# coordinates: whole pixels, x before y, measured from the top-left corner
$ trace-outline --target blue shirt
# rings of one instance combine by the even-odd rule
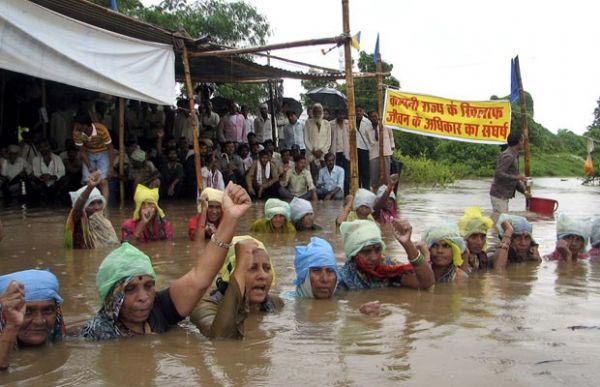
[[[298,145],[300,149],[305,149],[304,136],[304,122],[299,120],[294,124],[289,123],[284,126],[284,134],[286,149],[291,149],[294,144]]]
[[[331,171],[326,167],[320,169],[317,184],[318,189],[324,189],[329,192],[333,190],[338,187],[343,191],[344,183],[344,170],[339,166],[335,165]]]

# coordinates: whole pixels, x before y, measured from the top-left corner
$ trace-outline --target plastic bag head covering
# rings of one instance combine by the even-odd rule
[[[504,236],[504,231],[502,227],[502,224],[505,220],[510,219],[512,224],[513,230],[513,234],[522,234],[529,235],[531,239],[532,243],[535,243],[533,238],[532,231],[532,225],[526,218],[516,215],[511,215],[502,213],[499,217],[496,223],[496,227],[501,238]]]
[[[270,221],[275,215],[283,215],[287,221],[290,221],[291,213],[290,205],[288,203],[278,199],[271,198],[266,201],[264,209],[265,214],[265,218]]]
[[[442,224],[444,225],[435,226],[425,230],[422,236],[422,239],[430,250],[433,245],[439,241],[446,241],[451,245],[453,253],[453,264],[459,268],[463,263],[462,254],[465,251],[466,247],[463,237],[459,233],[457,226],[454,224]]]
[[[316,237],[311,237],[310,243],[305,246],[296,246],[294,264],[297,276],[294,282],[299,287],[304,281],[310,268],[328,268],[334,270],[336,273],[336,277],[339,277],[336,262],[336,258],[332,247],[326,240]]]
[[[352,208],[355,212],[359,207],[364,205],[368,207],[373,211],[374,203],[375,203],[376,195],[370,191],[362,188],[361,188],[356,191],[353,201]]]
[[[210,205],[210,202],[215,202],[221,205],[222,207],[223,201],[223,196],[224,192],[210,187],[206,187],[208,188],[204,188],[202,192],[197,196],[198,212],[201,212],[202,210],[200,198],[205,195]]]
[[[84,206],[86,208],[93,202],[97,200],[101,200],[104,206],[106,206],[106,200],[99,190],[95,186],[91,192]],[[87,186],[84,186],[77,190],[78,191],[69,192],[70,197],[72,202],[72,206],[74,206],[78,199],[83,193],[86,190]]]
[[[482,234],[487,235],[488,230],[493,227],[493,220],[490,218],[482,215],[480,207],[470,207],[465,209],[464,215],[459,219],[458,224],[459,230],[461,235],[464,239],[468,239],[471,235],[476,234]]]
[[[140,162],[144,162],[146,158],[146,152],[145,152],[139,148],[136,148],[131,154],[130,158],[135,161]]]
[[[101,303],[103,303],[107,295],[117,281],[130,276],[139,276],[146,275],[151,277],[156,280],[156,275],[149,257],[140,250],[126,242],[105,257],[98,269],[96,280],[96,284]]]
[[[136,188],[134,196],[135,206],[133,217],[136,221],[140,219],[140,210],[144,202],[149,202],[154,204],[161,218],[165,216],[164,211],[160,208],[158,204],[159,198],[159,189],[155,188],[151,189],[139,183]]]
[[[262,242],[250,236],[247,235],[243,236],[237,236],[232,239],[231,244],[226,256],[224,263],[220,271],[219,275],[224,281],[229,282],[232,275],[235,269],[236,260],[235,251],[235,246],[238,242],[249,239],[253,240],[258,244],[258,248],[264,250],[269,258],[269,261],[271,265],[271,269],[273,277],[272,279],[271,286],[275,286],[276,275],[275,268],[266,248]]]
[[[291,218],[293,222],[300,220],[306,215],[314,212],[312,206],[310,202],[302,198],[294,197],[290,203],[291,213]]]
[[[579,219],[573,218],[564,213],[560,213],[558,217],[557,222],[557,239],[561,239],[569,235],[576,235],[582,237],[584,240],[584,245],[582,251],[586,250],[591,231],[590,219]]]
[[[55,275],[49,271],[43,270],[25,270],[0,276],[0,294],[5,292],[11,281],[16,281],[24,285],[25,295],[25,302],[54,300],[58,304],[62,304],[63,300],[61,296],[58,294],[59,288],[59,284]]]
[[[591,242],[592,247],[600,247],[600,219],[598,219],[593,222],[591,229],[590,244]]]
[[[383,251],[385,248],[385,244],[382,238],[380,229],[375,222],[367,220],[356,220],[351,222],[344,222],[340,225],[340,229],[344,244],[344,250],[347,260],[350,260],[356,256],[364,247],[375,244],[380,244]]]
[[[376,199],[380,199],[384,194],[387,188],[387,185],[381,185],[378,189],[376,195]],[[389,195],[389,199],[396,200],[396,195],[392,190]]]

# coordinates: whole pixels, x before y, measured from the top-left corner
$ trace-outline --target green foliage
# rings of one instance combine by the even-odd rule
[[[584,158],[570,153],[551,153],[543,152],[535,147],[531,153],[531,169],[533,177],[550,176],[558,176],[562,177],[567,176],[583,176],[583,170]],[[521,158],[521,170],[523,170],[523,158]]]
[[[395,151],[394,156],[404,164],[404,167],[402,173],[402,180],[408,182],[418,185],[435,186],[445,186],[454,182],[456,178],[450,167],[445,164],[434,161],[423,156],[415,157],[404,156],[400,152]]]
[[[600,97],[597,102],[597,106],[594,110],[594,119],[591,125],[589,127],[588,125],[588,130],[590,130],[594,128],[600,128]],[[599,138],[597,137],[596,137],[597,139]]]

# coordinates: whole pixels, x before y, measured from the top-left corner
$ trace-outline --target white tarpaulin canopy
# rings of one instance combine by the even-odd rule
[[[175,55],[171,45],[140,40],[101,29],[67,17],[25,0],[0,0],[0,68],[107,94],[156,104],[171,105],[175,100]]]

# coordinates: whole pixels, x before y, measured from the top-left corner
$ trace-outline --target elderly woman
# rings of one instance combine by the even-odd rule
[[[339,272],[338,286],[343,289],[352,290],[359,290],[392,286],[397,287],[406,287],[416,289],[428,289],[434,282],[433,273],[423,253],[418,250],[411,240],[412,226],[406,222],[394,220],[392,224],[395,237],[406,251],[410,264],[400,264],[399,260],[388,257],[384,257],[382,253],[385,248],[380,229],[375,222],[364,220],[357,220],[352,222],[345,222],[340,226],[346,258],[346,262]]]
[[[375,203],[373,209],[375,220],[381,224],[390,224],[394,219],[398,218],[398,213],[396,200],[396,196],[393,190],[399,178],[397,174],[390,175],[389,184],[380,186],[377,191]]]
[[[266,201],[264,209],[265,216],[261,219],[257,219],[252,225],[250,231],[257,233],[293,233],[297,231],[294,226],[290,221],[291,212],[290,205],[287,203],[278,199],[270,199]]]
[[[493,260],[493,265],[494,269],[503,269],[509,264],[527,262],[535,262],[539,263],[542,260],[538,251],[538,245],[533,238],[532,231],[532,225],[526,218],[515,215],[501,214],[496,224],[501,242],[496,248]]]
[[[463,259],[462,255],[466,252],[466,247],[463,239],[460,235],[456,226],[452,224],[447,224],[430,228],[424,232],[422,238],[428,249],[429,257],[435,277],[435,282],[441,283],[456,282],[460,282],[466,280],[469,276],[460,268],[463,264]]]
[[[72,208],[67,219],[65,227],[65,245],[67,248],[90,249],[100,247],[118,245],[119,241],[111,222],[105,217],[104,210],[106,203],[106,199],[96,187],[100,182],[100,175],[92,173],[88,181],[87,185],[74,192],[70,192],[72,204]]]
[[[569,263],[575,262],[578,260],[590,258],[586,252],[588,240],[590,236],[590,225],[588,219],[575,219],[563,213],[558,216],[557,223],[557,238],[556,249],[545,257],[551,260],[556,260]]]
[[[58,280],[51,272],[43,270],[26,270],[0,276],[0,370],[8,369],[10,354],[15,348],[23,346],[38,347],[50,342],[60,341],[66,333],[61,307],[63,300],[58,293],[59,287]]]
[[[299,297],[319,299],[326,299],[331,297],[337,288],[338,274],[335,255],[331,246],[326,240],[316,237],[312,237],[309,244],[305,246],[296,246],[294,264],[297,276],[294,282],[296,286],[295,296]]]
[[[219,226],[223,213],[222,209],[223,195],[223,191],[211,188],[205,188],[202,192],[199,198],[198,211],[197,215],[189,219],[188,226],[189,241],[209,239]],[[200,233],[196,233],[198,229],[200,229]]]
[[[143,242],[163,240],[173,240],[173,231],[171,223],[165,217],[165,212],[158,206],[159,194],[159,188],[150,189],[142,185],[138,185],[134,195],[134,199],[136,206],[134,210],[133,217],[124,221],[121,227],[121,239],[124,241],[132,241]]]
[[[590,243],[592,247],[588,254],[591,256],[596,257],[600,256],[600,219],[596,219],[592,225],[592,227],[590,239]]]
[[[229,249],[225,263],[220,273],[220,277],[217,281],[217,288],[209,296],[204,298],[190,316],[191,320],[205,336],[213,338],[229,338],[242,339],[245,335],[245,328],[244,323],[249,313],[265,312],[270,313],[282,310],[284,303],[279,297],[269,294],[270,288],[275,284],[275,271],[265,247],[260,241],[248,236],[234,237]]]
[[[314,211],[310,202],[302,198],[294,197],[290,203],[291,213],[291,218],[294,225],[297,231],[314,231],[321,230],[322,227],[314,223]]]
[[[223,219],[203,251],[199,255],[193,268],[181,277],[171,282],[169,287],[159,291],[155,289],[156,276],[149,257],[132,245],[125,243],[106,257],[100,265],[96,278],[96,284],[102,307],[95,317],[86,323],[80,333],[82,337],[93,340],[101,340],[150,334],[164,332],[190,314],[205,292],[211,285],[217,273],[222,266],[239,220],[246,212],[252,203],[245,190],[239,186],[229,183],[225,190],[223,198]]]
[[[345,221],[351,222],[358,219],[365,220],[369,220],[375,222],[375,220],[372,215],[376,197],[377,196],[370,191],[362,188],[357,190],[355,196],[349,195],[347,196],[344,208],[341,214],[336,218],[336,224],[340,224]]]
[[[459,231],[466,244],[468,253],[468,257],[463,268],[469,272],[492,268],[492,260],[488,258],[486,251],[487,243],[487,234],[493,225],[493,219],[482,215],[480,207],[468,207],[465,211],[463,216],[459,219],[458,223]]]

